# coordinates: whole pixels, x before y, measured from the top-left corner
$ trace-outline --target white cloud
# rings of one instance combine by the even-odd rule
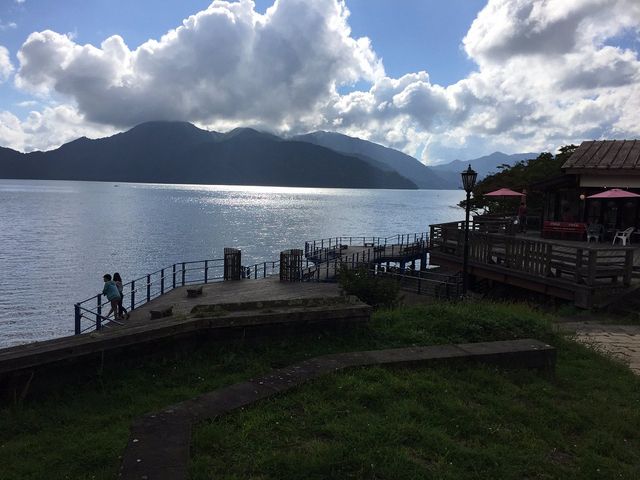
[[[88,121],[75,109],[67,105],[47,106],[41,111],[31,111],[25,120],[21,120],[10,112],[4,111],[0,112],[0,145],[21,151],[46,150],[54,148],[83,136],[91,138],[98,138],[116,133],[117,129],[107,125],[94,124]]]
[[[367,39],[352,39],[347,22],[348,13],[343,3],[333,0],[322,0],[311,3],[305,0],[280,0],[263,15],[257,14],[251,1],[234,2],[214,1],[209,8],[186,19],[180,27],[167,33],[159,40],[150,40],[132,51],[119,36],[110,37],[98,48],[91,45],[80,46],[67,36],[50,31],[37,32],[30,35],[18,53],[20,66],[16,79],[18,87],[42,93],[56,92],[70,96],[89,120],[123,126],[128,126],[151,119],[168,119],[210,122],[220,118],[248,121],[258,119],[278,126],[294,122],[316,108],[335,92],[336,85],[352,83],[362,78],[374,79],[384,72]]]
[[[314,129],[335,129],[402,149],[412,154],[421,151],[426,162],[452,153],[476,155],[495,149],[514,151],[554,149],[560,144],[594,138],[640,136],[640,62],[637,51],[617,46],[616,36],[640,34],[640,3],[636,0],[490,0],[474,21],[461,43],[466,53],[477,64],[477,70],[451,86],[432,84],[427,72],[408,73],[398,78],[386,77],[382,63],[367,38],[352,38],[345,3],[340,0],[278,0],[261,16],[251,0],[233,3],[216,0],[205,10],[194,15],[156,41],[152,39],[132,50],[119,35],[108,38],[100,46],[80,45],[70,36],[51,31],[35,32],[29,36],[18,53],[20,65],[15,77],[16,86],[45,98],[65,98],[74,105],[45,110],[22,125],[26,135],[21,141],[27,149],[39,145],[57,145],[76,132],[127,127],[143,121],[160,119],[185,120],[220,130],[243,124],[291,133]],[[369,90],[340,95],[337,88],[363,80],[372,84]],[[53,118],[63,117],[60,138],[56,138]]]
[[[9,51],[5,47],[0,45],[0,83],[1,83],[7,80],[13,71],[14,69],[10,59]]]
[[[4,31],[9,29],[13,29],[17,28],[17,24],[14,22],[3,23],[0,19],[0,31]]]

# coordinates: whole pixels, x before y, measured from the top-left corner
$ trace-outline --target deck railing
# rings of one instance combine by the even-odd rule
[[[224,272],[224,259],[211,259],[176,263],[131,281],[123,285],[123,307],[132,310],[178,287],[193,284],[207,283],[222,280]],[[121,324],[114,318],[107,318],[105,311],[110,310],[110,303],[102,294],[98,294],[74,305],[75,329],[75,334],[80,334],[92,329],[99,330],[110,323]]]
[[[276,261],[267,261],[248,266],[242,267],[242,278],[251,279],[255,279],[266,278],[279,275],[280,269],[280,260]]]
[[[625,286],[630,285],[633,269],[633,247],[611,246],[590,246],[584,243],[558,242],[502,234],[484,233],[470,225],[469,242],[469,260],[480,264],[493,265],[540,277],[564,277],[578,283],[594,286],[601,284],[603,279],[614,283],[620,278]],[[452,222],[444,224],[432,225],[430,237],[431,251],[438,251],[459,257],[463,257],[464,241],[464,222]]]
[[[305,242],[305,257],[313,256],[319,251],[335,249],[343,245],[352,246],[372,247],[394,245],[400,246],[412,244],[420,241],[424,242],[428,241],[429,232],[419,232],[417,233],[399,234],[386,237],[368,236],[341,236],[309,241]]]
[[[428,234],[424,232],[385,237],[347,236],[308,242],[304,243],[306,256],[302,279],[308,281],[334,281],[342,263],[351,268],[356,268],[360,265],[370,265],[382,257],[412,255],[423,252],[426,247]],[[123,285],[123,307],[131,311],[176,288],[188,285],[222,281],[224,277],[224,258],[176,263],[131,281]],[[110,309],[110,303],[101,293],[74,304],[74,330],[76,335],[92,330],[99,330],[112,324],[117,325],[122,324],[114,317],[109,317],[104,313]],[[280,261],[267,261],[247,266],[241,266],[241,279],[257,279],[280,275]],[[339,251],[345,246],[362,245],[363,249],[348,256],[342,256]]]

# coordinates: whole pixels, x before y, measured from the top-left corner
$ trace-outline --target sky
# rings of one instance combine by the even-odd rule
[[[21,151],[48,150],[81,136],[95,138],[110,135],[150,120],[182,120],[220,132],[244,125],[286,136],[318,130],[338,131],[402,150],[427,164],[478,157],[498,150],[508,153],[558,150],[558,146],[594,139],[640,139],[640,0],[258,0],[254,1],[154,0],[0,0],[0,145]]]

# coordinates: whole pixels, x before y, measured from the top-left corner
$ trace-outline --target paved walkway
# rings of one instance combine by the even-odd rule
[[[640,326],[630,325],[612,325],[599,323],[591,321],[575,321],[560,324],[561,330],[566,332],[575,333],[575,338],[578,342],[583,343],[597,350],[611,355],[627,364],[632,371],[640,376]]]

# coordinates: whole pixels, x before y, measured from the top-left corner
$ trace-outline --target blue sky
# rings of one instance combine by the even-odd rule
[[[635,108],[640,87],[640,15],[637,0],[555,0],[447,0],[345,0],[280,0],[271,16],[263,15],[274,1],[260,0],[237,9],[222,2],[208,11],[211,1],[87,0],[2,0],[0,7],[0,46],[9,54],[3,65],[0,57],[0,88],[0,144],[23,150],[52,148],[78,135],[98,136],[115,132],[153,117],[191,121],[203,127],[223,129],[245,124],[285,134],[319,129],[333,130],[370,139],[420,157],[425,163],[484,155],[498,149],[509,153],[549,149],[584,139],[640,136]],[[174,38],[160,39],[194,13],[200,21],[186,27]],[[47,30],[56,32],[28,40],[30,34]],[[115,35],[116,39],[104,50],[100,44]],[[369,45],[357,40],[367,36]],[[344,4],[351,14],[345,19]]]

